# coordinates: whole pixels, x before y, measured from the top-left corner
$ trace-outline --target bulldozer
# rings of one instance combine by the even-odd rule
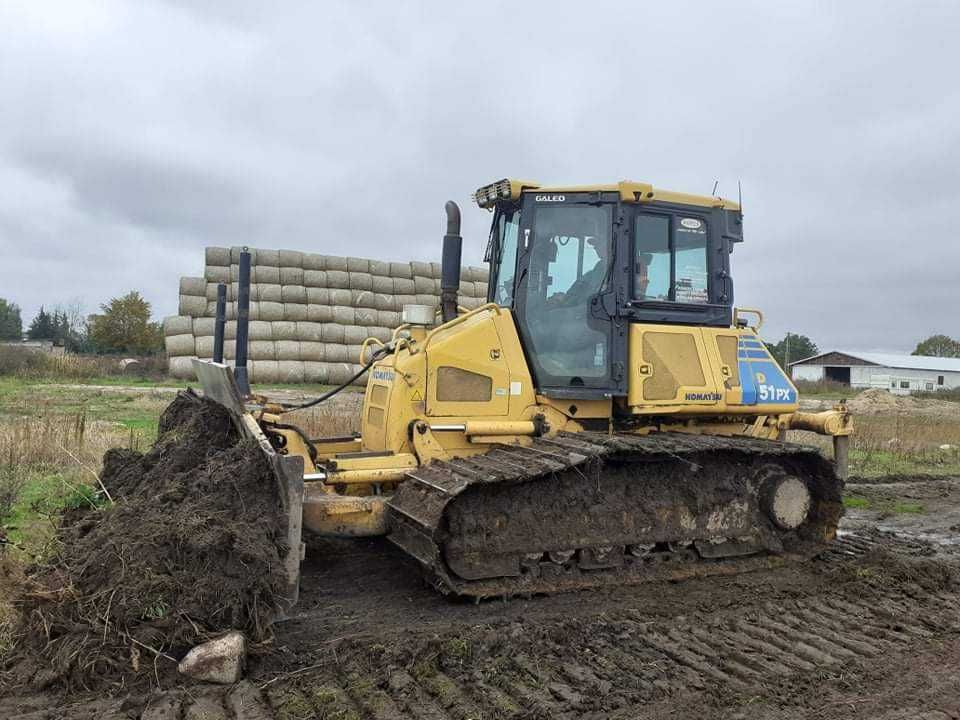
[[[366,340],[355,379],[368,372],[359,435],[310,439],[287,414],[326,401],[345,384],[307,403],[285,404],[248,392],[238,346],[236,368],[217,361],[193,361],[205,394],[228,408],[245,435],[258,441],[273,464],[289,520],[289,600],[295,602],[304,531],[326,537],[385,536],[405,553],[440,592],[471,599],[544,593],[714,572],[731,572],[814,556],[835,536],[842,511],[841,496],[853,423],[843,404],[817,413],[800,411],[797,389],[760,339],[761,312],[735,306],[730,257],[743,238],[741,204],[723,198],[672,192],[639,182],[559,187],[508,178],[479,188],[472,197],[493,216],[485,257],[489,265],[488,300],[471,311],[457,305],[462,248],[459,207],[447,202],[439,306],[407,305],[390,341]],[[804,430],[833,438],[833,461],[812,447],[784,441],[788,430]],[[242,262],[237,341],[245,336]]]

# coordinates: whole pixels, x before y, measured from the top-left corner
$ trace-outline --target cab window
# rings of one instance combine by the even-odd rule
[[[493,284],[490,296],[493,302],[504,307],[512,307],[514,298],[514,284],[517,255],[517,243],[520,212],[516,210],[499,212],[496,221],[491,231],[491,236],[487,260],[491,262],[492,267],[491,280]],[[496,252],[496,258],[492,257],[492,252]]]
[[[633,287],[633,299],[639,301],[665,301],[699,304],[708,303],[707,234],[706,222],[700,218],[678,215],[644,213],[637,215],[634,228],[635,260]]]

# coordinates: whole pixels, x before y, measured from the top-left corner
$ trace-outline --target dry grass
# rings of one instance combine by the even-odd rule
[[[165,356],[136,357],[137,364],[126,369],[121,364],[121,358],[115,356],[70,354],[61,356],[54,356],[32,349],[13,346],[0,346],[0,375],[14,376],[25,379],[53,379],[61,381],[82,380],[107,377],[156,378],[163,378],[168,370]]]
[[[341,393],[331,400],[316,407],[284,414],[284,421],[297,425],[312,439],[325,437],[346,436],[360,431],[363,395],[359,393]]]

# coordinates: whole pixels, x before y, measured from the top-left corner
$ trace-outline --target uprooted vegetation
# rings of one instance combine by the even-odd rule
[[[65,512],[57,536],[59,548],[48,560],[29,569],[19,604],[21,621],[14,631],[4,670],[11,685],[58,686],[72,689],[157,683],[186,649],[228,628],[244,630],[254,641],[266,638],[279,607],[284,580],[281,558],[285,550],[281,506],[268,462],[256,444],[241,440],[224,408],[189,393],[181,393],[160,418],[158,443],[145,455],[128,449],[109,450],[100,479],[114,501],[104,507],[82,506]]]

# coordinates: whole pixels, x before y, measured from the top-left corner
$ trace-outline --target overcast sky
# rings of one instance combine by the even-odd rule
[[[822,348],[908,350],[933,331],[960,336],[960,252],[955,229],[960,196],[960,2],[907,2],[435,3],[107,2],[0,1],[0,295],[20,304],[27,323],[40,306],[81,300],[89,313],[109,297],[139,288],[160,317],[177,313],[178,276],[202,274],[204,246],[245,244],[386,259],[438,260],[446,199],[464,206],[465,260],[480,263],[490,215],[469,205],[470,191],[508,175],[554,184],[643,180],[668,189],[708,194],[719,179],[719,194],[736,198],[738,179],[743,185],[746,242],[733,253],[737,303],[766,311],[765,338],[778,339],[787,330],[810,335]]]

